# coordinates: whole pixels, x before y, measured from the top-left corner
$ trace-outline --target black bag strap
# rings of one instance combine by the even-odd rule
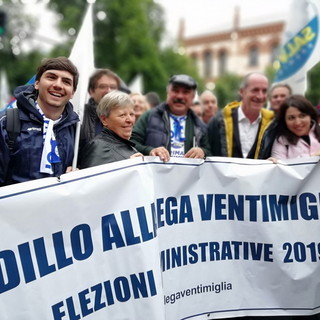
[[[19,109],[17,108],[7,108],[6,111],[6,128],[8,136],[8,145],[10,152],[10,158],[13,153],[16,140],[16,139],[20,133],[21,129],[21,126],[19,116]],[[3,185],[9,185],[13,183],[12,177],[12,173],[13,169],[12,161],[10,160],[7,170],[6,174],[6,178]]]
[[[8,141],[8,145],[10,152],[13,152],[15,143],[17,137],[20,133],[21,127],[19,116],[19,109],[17,108],[9,108],[7,109],[6,110],[6,116],[7,120],[6,124],[6,128],[8,135],[9,140]]]

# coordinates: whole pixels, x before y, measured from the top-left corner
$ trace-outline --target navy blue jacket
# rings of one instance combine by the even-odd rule
[[[170,136],[169,106],[165,103],[161,103],[160,105],[142,114],[135,125],[132,132],[131,141],[135,143],[135,146],[138,151],[145,155],[149,155],[150,151],[154,148],[164,146],[171,153]],[[210,149],[208,141],[206,125],[194,114],[192,110],[189,110],[186,125],[186,130],[185,134],[186,138],[185,145],[185,154],[193,147],[201,147],[206,156],[210,156]]]
[[[35,107],[35,101],[37,97],[37,93],[33,85],[16,87],[14,94],[17,100],[17,106],[19,109],[19,115],[21,126],[20,134],[16,140],[12,155],[8,147],[8,135],[6,129],[6,115],[4,111],[0,115],[0,186],[11,183],[15,183],[42,178],[49,177],[49,174],[39,172],[42,152],[43,148],[43,118]],[[52,165],[54,173],[50,176],[59,176],[65,172],[68,166],[71,166],[74,154],[74,143],[76,124],[79,120],[78,115],[73,111],[73,107],[71,103],[67,103],[61,119],[54,127],[54,131],[57,143],[58,150],[61,162]]]

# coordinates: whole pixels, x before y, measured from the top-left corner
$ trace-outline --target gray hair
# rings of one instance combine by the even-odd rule
[[[263,76],[268,80],[267,76],[264,73],[260,72],[252,72],[245,75],[240,84],[240,89],[245,89],[248,85],[249,81],[251,77],[251,76],[256,75],[261,75]]]
[[[97,113],[99,117],[102,115],[109,117],[110,114],[113,109],[125,107],[128,105],[134,105],[132,100],[128,94],[121,91],[119,91],[115,90],[110,92],[103,97],[100,101],[97,107]]]
[[[273,91],[277,88],[282,88],[282,87],[287,89],[289,93],[289,95],[292,95],[292,89],[289,84],[283,83],[278,83],[274,84],[269,90],[269,92],[268,95],[270,100]]]

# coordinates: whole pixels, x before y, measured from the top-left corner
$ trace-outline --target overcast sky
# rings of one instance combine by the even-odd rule
[[[184,17],[186,30],[186,35],[192,35],[231,27],[234,15],[234,10],[237,5],[240,9],[240,21],[241,25],[248,24],[255,24],[263,21],[284,20],[288,14],[290,5],[292,0],[205,0],[155,0],[164,7],[165,11],[166,25],[170,36],[175,37],[177,34],[180,19]]]
[[[231,28],[234,15],[234,10],[237,5],[240,9],[240,25],[255,24],[264,21],[284,20],[288,14],[290,5],[292,0],[200,0],[154,0],[162,5],[165,11],[165,18],[167,33],[167,42],[172,42],[176,38],[179,26],[179,21],[183,18],[185,21],[186,35],[188,36]],[[39,34],[53,39],[58,36],[52,30],[51,26],[53,22],[49,23],[52,19],[52,15],[43,14],[44,3],[49,0],[24,0],[28,8],[28,12],[33,12],[43,21],[37,32]]]

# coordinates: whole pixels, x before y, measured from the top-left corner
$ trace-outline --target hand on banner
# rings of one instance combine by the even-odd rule
[[[80,169],[78,168],[73,168],[72,166],[68,166],[65,173],[69,173],[74,171],[78,171]]]
[[[198,158],[203,159],[205,158],[205,154],[203,150],[204,149],[202,149],[198,147],[194,147],[192,148],[185,154],[185,158]]]
[[[159,157],[162,161],[166,162],[170,160],[170,155],[167,149],[163,147],[159,147],[151,150],[149,154],[151,156],[159,156]]]
[[[277,159],[273,157],[268,157],[270,158],[266,159],[274,163],[275,164],[279,163],[278,162],[278,160]]]
[[[136,153],[132,155],[131,154],[130,159],[133,158],[138,157],[142,157],[143,159],[143,154],[139,153]]]

